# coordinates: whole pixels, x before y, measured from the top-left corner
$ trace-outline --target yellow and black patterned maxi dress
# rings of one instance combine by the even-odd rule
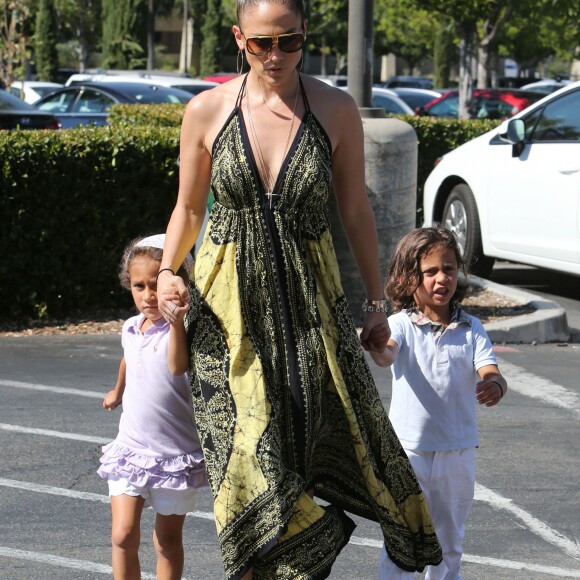
[[[255,579],[325,579],[338,553],[348,541],[354,525],[343,510],[380,522],[389,554],[400,567],[411,571],[441,560],[440,550],[418,483],[383,408],[361,347],[342,288],[329,228],[327,200],[331,190],[331,147],[328,136],[308,107],[305,91],[300,83],[306,112],[275,184],[275,202],[271,210],[259,179],[241,109],[243,86],[236,106],[218,135],[213,148],[211,182],[215,200],[190,285],[191,301],[186,323],[191,347],[190,375],[199,433],[214,501],[214,514],[227,578],[238,578],[252,565]],[[305,493],[311,489],[331,506],[320,507]]]

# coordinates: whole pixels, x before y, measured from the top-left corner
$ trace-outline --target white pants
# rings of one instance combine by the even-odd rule
[[[475,479],[475,447],[453,451],[429,451],[425,452],[405,450],[423,491],[443,553],[443,561],[439,566],[427,566],[426,580],[461,580],[460,567],[462,552],[462,544],[465,532],[465,525],[473,503]],[[392,562],[383,546],[380,558],[378,576],[378,580],[403,580],[412,579],[414,574],[402,570]]]

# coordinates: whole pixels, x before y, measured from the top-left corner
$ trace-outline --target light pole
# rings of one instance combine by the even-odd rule
[[[188,34],[188,23],[189,17],[188,10],[189,0],[184,0],[183,7],[183,34],[184,56],[183,60],[184,66],[183,72],[186,76],[188,73],[188,41],[189,43]]]
[[[381,108],[377,109],[372,107],[373,59],[373,20],[374,0],[350,0],[349,5],[348,32],[348,84],[349,92],[359,107],[362,117],[383,117],[385,111]]]

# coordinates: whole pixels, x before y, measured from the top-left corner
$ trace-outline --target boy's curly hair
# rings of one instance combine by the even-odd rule
[[[163,251],[162,249],[148,246],[137,246],[137,244],[147,236],[143,236],[134,239],[128,244],[123,253],[119,266],[118,276],[122,287],[129,290],[131,289],[129,272],[129,268],[134,258],[138,256],[146,256],[155,261],[161,262]],[[176,274],[181,277],[186,285],[188,284],[189,276],[185,269],[182,265]]]
[[[451,249],[456,256],[459,270],[467,277],[467,270],[466,263],[463,258],[454,233],[442,227],[422,227],[413,230],[402,238],[398,244],[393,257],[385,287],[385,293],[395,312],[415,307],[414,296],[415,292],[422,282],[422,276],[420,267],[421,259],[434,249],[440,247]],[[452,304],[460,303],[464,298],[469,286],[465,280],[459,279],[456,290],[451,300]]]

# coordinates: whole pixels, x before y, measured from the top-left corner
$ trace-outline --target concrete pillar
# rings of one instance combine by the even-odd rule
[[[386,118],[362,118],[365,136],[365,161],[367,193],[374,211],[379,241],[379,256],[381,275],[385,280],[395,246],[401,237],[415,227],[416,219],[416,203],[418,148],[417,136],[412,126],[398,119]],[[338,216],[334,200],[331,206],[331,229],[339,265],[343,287],[351,308],[355,322],[359,324],[362,314],[361,305],[366,296],[363,284]]]

